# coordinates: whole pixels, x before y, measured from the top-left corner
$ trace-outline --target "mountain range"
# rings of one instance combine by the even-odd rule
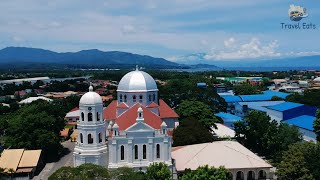
[[[68,65],[68,67],[78,65],[93,67],[93,66],[98,67],[102,65],[119,68],[126,67],[131,67],[136,65],[155,68],[184,69],[221,70],[222,68],[227,69],[232,69],[251,68],[255,68],[263,70],[266,67],[273,69],[284,67],[286,70],[295,69],[302,69],[307,68],[320,69],[320,55],[315,56],[293,57],[263,60],[259,59],[243,60],[209,60],[205,59],[205,53],[192,54],[190,55],[179,57],[179,61],[173,62],[167,60],[163,58],[159,58],[150,56],[118,51],[101,51],[96,49],[84,50],[77,52],[68,52],[60,53],[48,50],[35,48],[19,47],[8,47],[0,50],[0,63],[2,67],[14,65],[13,67],[17,67],[19,65],[27,64],[32,66],[37,65],[42,67],[46,64],[61,65]]]

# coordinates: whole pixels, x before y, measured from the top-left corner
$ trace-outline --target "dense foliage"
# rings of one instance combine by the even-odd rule
[[[172,178],[171,172],[169,168],[166,164],[162,163],[152,163],[147,169],[146,174],[146,178],[149,180],[171,180]]]
[[[319,143],[320,141],[320,110],[318,110],[316,115],[317,119],[315,120],[313,124],[314,130],[315,133],[317,137],[316,138]],[[0,128],[1,130],[1,126]]]
[[[302,180],[307,180],[320,179],[320,168],[319,170],[320,162],[320,145],[318,144],[305,142],[303,143],[298,143],[291,145],[287,151],[283,155],[281,163],[277,167],[277,173],[278,179],[283,180],[293,180],[297,179]]]
[[[173,146],[179,146],[195,144],[210,142],[214,140],[212,135],[209,131],[199,120],[194,117],[187,117],[181,121],[179,126],[174,130],[173,137]]]
[[[186,169],[186,170],[180,179],[183,180],[223,180],[232,180],[232,176],[228,170],[223,167],[216,168],[212,167],[208,167],[208,165],[202,167],[198,167],[196,170],[192,171],[190,169]]]
[[[260,155],[265,156],[269,159],[272,159],[275,164],[281,161],[281,157],[283,152],[287,150],[289,145],[303,140],[299,131],[296,127],[287,124],[281,123],[279,126],[276,121],[270,121],[270,117],[263,112],[255,111],[251,111],[247,117],[243,121],[239,121],[235,123],[235,130],[237,139],[241,142],[248,148],[252,150]]]
[[[246,95],[259,94],[260,92],[259,88],[257,87],[259,86],[256,86],[248,84],[241,84],[233,86],[233,90],[236,96],[237,95]]]
[[[308,105],[313,106],[318,106],[316,107],[320,108],[320,100],[319,102],[320,96],[320,89],[308,89],[310,90],[305,90],[303,94],[301,94],[295,93],[288,96],[287,96],[286,100],[292,102],[294,102]]]

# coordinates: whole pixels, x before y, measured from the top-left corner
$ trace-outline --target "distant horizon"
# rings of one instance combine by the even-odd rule
[[[13,46],[32,47],[39,47],[57,52],[75,52],[85,49],[99,49],[103,51],[121,51],[164,58],[178,63],[182,60],[199,61],[203,60],[210,61],[238,59],[272,59],[286,57],[296,57],[316,55],[320,55],[320,49],[317,43],[320,42],[320,13],[320,4],[312,1],[286,0],[282,1],[274,0],[257,1],[253,0],[244,0],[240,2],[236,0],[225,1],[195,0],[179,1],[181,0],[147,1],[132,1],[128,0],[118,1],[113,0],[107,1],[93,0],[89,2],[84,0],[54,1],[29,0],[27,4],[20,0],[3,1],[0,5],[1,10],[0,15],[0,48]],[[298,22],[291,21],[288,15],[288,9],[291,4],[302,6],[307,9],[308,16]],[[289,29],[287,27],[299,23],[300,29]],[[303,23],[310,25],[316,29],[303,29]],[[196,58],[194,54],[204,55]]]

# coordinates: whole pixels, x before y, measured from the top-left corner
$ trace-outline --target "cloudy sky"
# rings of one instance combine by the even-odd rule
[[[21,46],[41,48],[60,52],[77,51],[85,49],[116,50],[167,58],[174,61],[178,61],[187,55],[201,53],[206,60],[220,60],[281,57],[288,56],[300,56],[320,54],[320,4],[318,0],[230,0],[98,0],[9,0],[0,2],[0,48],[11,46]],[[281,23],[296,24],[288,18],[288,9],[290,4],[306,7],[310,16],[300,21],[301,28],[303,23],[314,23],[318,29],[282,29]]]

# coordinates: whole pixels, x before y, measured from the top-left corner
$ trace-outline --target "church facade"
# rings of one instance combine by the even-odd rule
[[[178,126],[178,115],[162,100],[158,98],[158,90],[156,82],[149,74],[137,69],[126,74],[119,83],[117,91],[117,99],[110,103],[110,105],[102,110],[100,105],[94,106],[89,103],[83,103],[87,93],[82,97],[79,104],[81,116],[78,125],[79,128],[78,139],[74,154],[75,160],[75,166],[91,161],[95,164],[106,165],[111,169],[125,166],[134,168],[138,170],[145,170],[152,162],[162,162],[172,167],[171,153],[172,135],[173,130]],[[87,137],[91,133],[97,141],[96,147],[91,144],[81,143],[87,141],[87,139],[81,139],[81,133],[83,137]],[[86,115],[92,111],[92,118],[100,125],[94,125],[90,122],[86,122]],[[88,159],[87,151],[93,152],[98,151],[101,155],[93,155],[97,159]],[[98,122],[97,116],[105,120]],[[108,153],[103,153],[107,145]],[[102,128],[106,129],[105,133],[101,133]],[[92,107],[90,112],[88,112],[88,106]],[[102,141],[99,138],[101,134],[103,136]],[[82,116],[84,116],[84,122],[82,122]],[[87,147],[81,149],[80,146]],[[96,129],[94,132],[91,128]]]

